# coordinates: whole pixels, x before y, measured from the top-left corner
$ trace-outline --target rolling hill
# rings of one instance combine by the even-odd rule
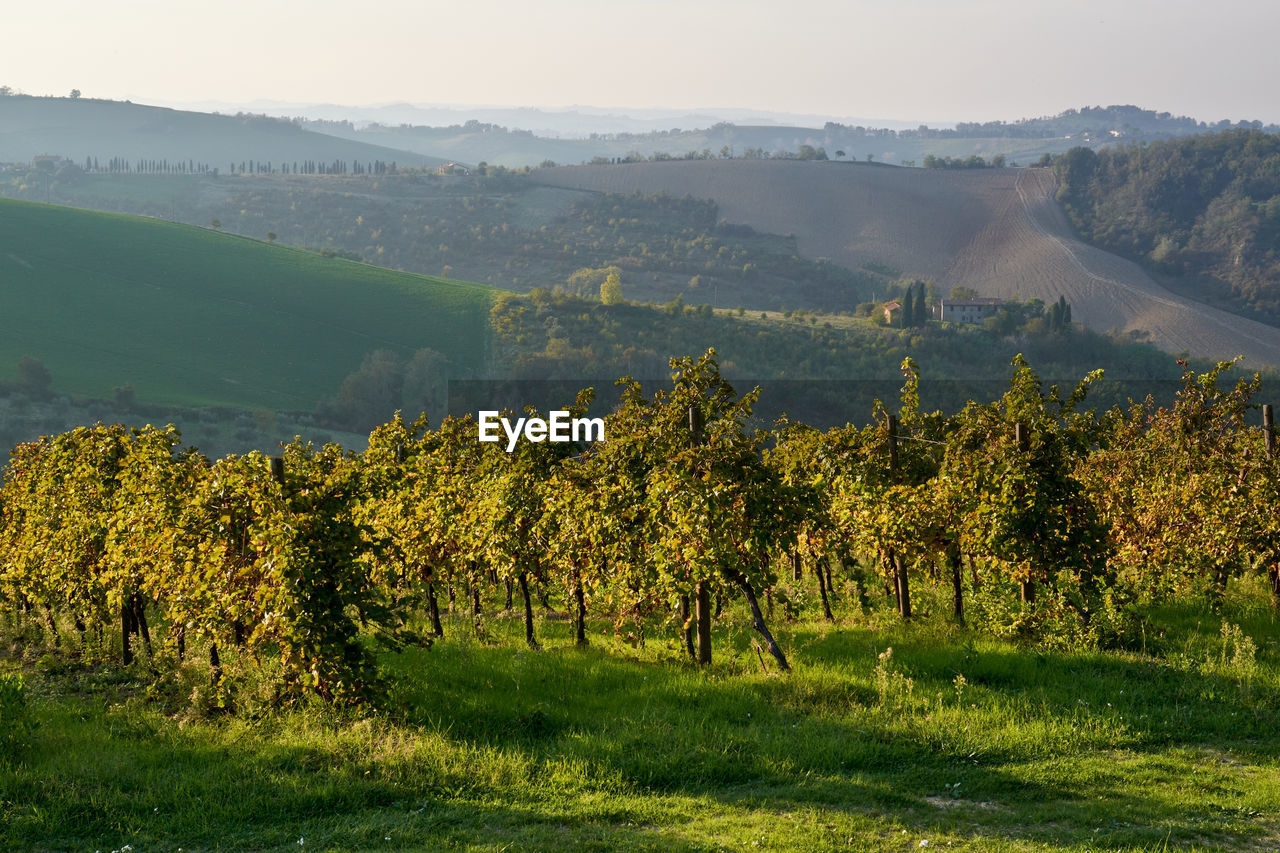
[[[1001,381],[1015,353],[1023,353],[1047,376],[1072,380],[1100,366],[1115,380],[1168,380],[1178,375],[1171,359],[1153,348],[1100,336],[1026,330],[1010,337],[977,327],[879,328],[867,317],[714,309],[709,305],[604,303],[544,287],[524,296],[468,283],[398,272],[186,225],[21,201],[0,200],[0,386],[20,379],[19,363],[30,355],[51,370],[56,398],[40,405],[0,387],[0,433],[14,443],[71,423],[107,418],[178,420],[186,433],[209,427],[199,446],[264,447],[312,427],[358,433],[419,402],[461,413],[492,392],[509,388],[533,402],[593,383],[607,390],[619,375],[664,376],[669,357],[717,347],[726,374],[749,384],[772,381],[766,410],[834,422],[866,416],[872,394],[895,395],[903,357],[913,356],[928,380],[941,380],[939,405],[959,406],[968,380]],[[448,388],[447,399],[438,398],[445,378],[487,380]],[[115,398],[116,408],[63,397]],[[276,411],[316,414],[275,420]],[[225,407],[241,411],[193,411],[197,407]]]
[[[481,161],[509,167],[536,166],[548,159],[563,164],[587,163],[594,158],[682,158],[694,151],[714,156],[764,157],[797,152],[803,146],[824,149],[828,157],[898,164],[922,163],[926,157],[1003,157],[1012,163],[1031,163],[1045,154],[1060,154],[1075,146],[1103,147],[1116,143],[1165,139],[1234,126],[1226,120],[1214,124],[1129,105],[1070,109],[1056,115],[1014,121],[960,122],[954,128],[898,125],[896,130],[879,123],[842,124],[811,116],[808,124],[780,124],[766,116],[763,124],[741,116],[731,122],[711,115],[670,115],[663,121],[635,122],[625,115],[597,116],[568,134],[545,129],[547,122],[566,121],[573,125],[578,114],[474,109],[465,112],[419,111],[402,105],[385,107],[385,111],[352,109],[345,116],[331,108],[301,110],[316,119],[302,122],[307,128],[338,136],[476,163]],[[1237,122],[1236,127],[1261,128],[1261,122]]]
[[[458,375],[479,375],[489,362],[489,312],[494,290],[484,286],[394,271],[199,228],[150,219],[0,199],[0,381],[14,379],[17,362],[26,355],[41,359],[52,373],[54,391],[108,397],[116,386],[132,385],[140,399],[156,403],[312,410],[320,399],[331,395],[370,351],[387,348],[403,356],[426,347],[447,355]]]
[[[1221,359],[1245,354],[1247,367],[1280,366],[1280,330],[1171,293],[1135,264],[1078,241],[1053,196],[1055,185],[1051,171],[1032,169],[923,170],[845,163],[781,161],[679,161],[538,169],[533,178],[550,186],[601,191],[685,194],[716,201],[722,219],[772,233],[792,233],[803,256],[827,258],[851,268],[890,268],[907,276],[935,279],[945,291],[956,284],[973,288],[983,295],[1056,300],[1063,294],[1072,305],[1074,318],[1093,330],[1133,332],[1169,352]]]
[[[803,145],[824,149],[834,159],[838,150],[859,161],[870,155],[875,161],[894,164],[922,162],[926,155],[957,157],[976,155],[989,159],[998,155],[1019,163],[1033,162],[1045,153],[1059,154],[1084,141],[1067,136],[1033,138],[1004,136],[954,138],[893,136],[850,129],[717,124],[709,128],[637,134],[624,133],[600,135],[587,139],[538,136],[528,130],[516,130],[475,122],[447,127],[371,125],[359,129],[346,122],[304,122],[305,127],[344,138],[438,156],[445,156],[473,164],[483,161],[512,168],[537,166],[547,160],[563,164],[584,164],[595,158],[682,157],[691,152],[705,152],[717,157],[724,148],[738,156],[751,148],[767,156],[781,151],[792,155]]]
[[[40,155],[57,155],[82,164],[87,156],[104,163],[117,156],[131,163],[141,160],[193,161],[226,171],[231,162],[252,161],[279,164],[312,160],[320,163],[385,161],[414,166],[434,166],[444,162],[439,158],[308,131],[288,121],[260,116],[198,113],[116,101],[10,95],[0,98],[0,163],[25,163]]]

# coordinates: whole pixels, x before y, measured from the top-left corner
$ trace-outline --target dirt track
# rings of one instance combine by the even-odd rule
[[[1074,319],[1096,330],[1146,331],[1151,342],[1169,352],[1224,359],[1244,354],[1247,367],[1280,366],[1280,329],[1215,309],[1165,290],[1135,264],[1077,241],[1053,197],[1054,179],[1050,171],[1025,169],[932,171],[834,163],[744,161],[685,161],[536,170],[535,177],[546,184],[592,190],[661,192],[715,199],[723,219],[773,233],[795,233],[800,251],[811,257],[826,257],[856,269],[868,263],[884,264],[909,275],[936,279],[945,289],[964,284],[984,295],[1056,300],[1063,294],[1072,305]]]

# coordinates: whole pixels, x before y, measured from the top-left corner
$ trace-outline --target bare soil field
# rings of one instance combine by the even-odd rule
[[[1169,292],[1132,262],[1077,241],[1054,197],[1054,176],[1046,169],[1022,169],[935,171],[849,163],[788,161],[678,161],[600,166],[563,167],[535,170],[535,178],[549,185],[598,191],[685,194],[717,201],[722,219],[772,233],[795,234],[800,251],[810,257],[825,257],[855,269],[871,265],[899,270],[902,275],[934,279],[946,290],[955,285],[970,286],[983,295],[1056,300],[1063,295],[1072,305],[1074,319],[1097,331],[1146,332],[1151,342],[1169,352],[1221,359],[1244,355],[1247,368],[1280,367],[1280,330]]]

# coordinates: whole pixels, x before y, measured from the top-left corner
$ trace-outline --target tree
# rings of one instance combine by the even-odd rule
[[[210,227],[214,230],[221,230],[222,224],[220,220],[216,218],[210,219]]]
[[[74,100],[80,99],[81,95],[81,91],[77,88],[73,88],[70,92],[70,98]]]
[[[266,234],[266,241],[269,243],[274,243],[277,239],[276,233],[268,231]]]
[[[602,303],[606,305],[616,305],[623,302],[620,278],[617,272],[610,271],[605,280],[600,287],[600,298]]]
[[[404,384],[404,365],[402,359],[392,351],[380,348],[367,355],[358,369],[344,379],[335,399],[321,401],[317,410],[320,417],[337,426],[356,431],[369,431],[401,406]]]
[[[1050,330],[1055,333],[1063,332],[1069,325],[1069,307],[1064,296],[1060,296],[1059,300],[1051,305],[1048,314]]]
[[[1070,209],[1085,199],[1088,185],[1098,165],[1099,157],[1091,148],[1076,147],[1061,155],[1055,162],[1055,173],[1059,181],[1059,188],[1055,197]]]
[[[915,303],[915,321],[914,325],[922,327],[927,325],[929,317],[929,307],[926,299],[925,286],[923,282],[919,282],[919,291]]]
[[[901,324],[902,328],[908,328],[915,325],[915,313],[912,294],[913,287],[909,284],[902,301],[901,314]]]
[[[448,382],[449,376],[448,359],[437,351],[425,348],[416,351],[405,366],[402,390],[402,409],[412,415],[424,411],[433,421],[440,422],[446,414],[448,398]]]
[[[23,356],[18,365],[18,388],[29,396],[36,399],[47,399],[50,395],[52,379],[50,372],[40,359],[32,356]]]
[[[113,399],[116,406],[127,411],[131,411],[136,403],[136,392],[131,383],[113,388]]]
[[[621,276],[622,271],[620,267],[611,265],[606,267],[594,268],[585,267],[577,270],[567,278],[566,283],[568,292],[581,297],[590,298],[599,294],[602,286],[611,273]]]

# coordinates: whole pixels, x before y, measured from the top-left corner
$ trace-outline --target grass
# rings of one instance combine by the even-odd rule
[[[0,326],[0,381],[13,379],[18,361],[27,354],[41,359],[52,372],[54,391],[110,398],[113,388],[130,383],[147,403],[311,410],[321,398],[334,395],[344,377],[357,369],[367,353],[384,347],[405,355],[426,347],[449,355],[461,376],[484,370],[489,354],[488,312],[493,291],[487,287],[388,270],[207,230],[155,220],[0,199],[0,295],[6,307]]]
[[[143,670],[50,662],[27,667],[29,711],[39,723],[25,748],[0,765],[0,848],[15,850],[514,850],[915,850],[923,847],[980,850],[1269,850],[1280,846],[1280,656],[1272,617],[1264,610],[1232,613],[1226,648],[1218,619],[1187,608],[1170,608],[1151,614],[1147,652],[1041,652],[973,634],[935,620],[902,627],[880,613],[847,616],[837,625],[803,622],[777,626],[797,671],[789,677],[762,668],[747,627],[734,613],[717,625],[717,665],[700,672],[685,664],[668,630],[635,649],[597,623],[588,649],[573,648],[567,622],[540,623],[545,652],[526,651],[518,618],[490,615],[482,642],[462,619],[447,623],[447,640],[388,659],[394,678],[392,710],[359,717],[316,708],[243,719],[166,714]],[[1231,641],[1251,637],[1255,651],[1234,656]]]

